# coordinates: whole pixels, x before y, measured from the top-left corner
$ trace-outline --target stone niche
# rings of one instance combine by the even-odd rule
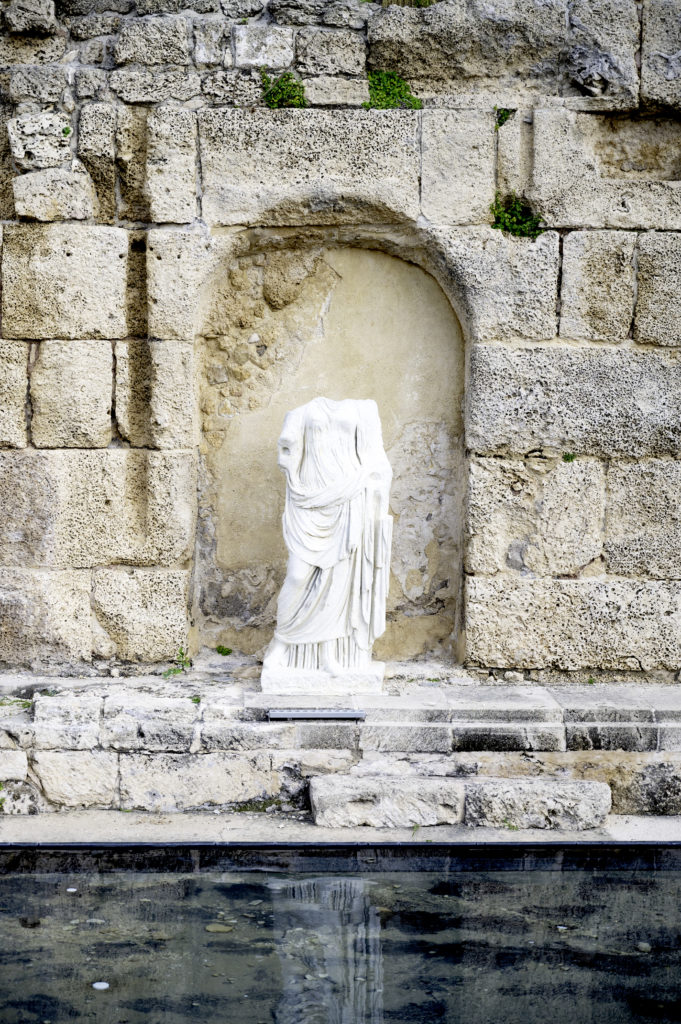
[[[462,523],[466,477],[463,442],[464,343],[459,322],[438,283],[419,267],[383,253],[363,249],[322,247],[261,253],[237,259],[215,278],[204,301],[196,346],[202,431],[194,618],[200,644],[223,644],[253,654],[270,640],[276,617],[276,598],[284,576],[287,555],[280,528],[286,484],[276,462],[276,443],[286,412],[318,395],[334,398],[374,398],[378,403],[386,449],[394,471],[391,499],[394,533],[387,630],[374,649],[377,658],[400,659],[432,654],[459,657],[462,566]]]

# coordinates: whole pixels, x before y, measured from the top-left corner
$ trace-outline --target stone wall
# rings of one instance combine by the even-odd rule
[[[36,0],[8,0],[0,43],[0,215],[3,219],[0,363],[0,665],[51,671],[108,672],[113,665],[172,659],[180,646],[227,640],[250,651],[259,645],[243,616],[206,612],[201,600],[205,559],[217,529],[208,479],[220,415],[235,421],[249,406],[247,379],[269,374],[271,395],[281,393],[265,352],[215,328],[215,317],[238,319],[249,288],[247,267],[256,267],[270,311],[290,307],[294,265],[310,266],[320,252],[373,250],[421,268],[439,284],[460,325],[466,347],[465,452],[457,509],[464,546],[462,579],[449,579],[446,609],[408,594],[394,616],[451,615],[450,653],[476,666],[537,672],[676,673],[681,667],[680,451],[681,447],[681,150],[679,138],[681,24],[675,0],[503,0],[492,8],[475,0],[442,0],[425,10],[350,0],[197,0],[193,9],[169,0]],[[491,229],[489,208],[496,191],[523,193],[547,226],[535,242]],[[396,70],[424,101],[424,110],[365,110],[368,70]],[[268,110],[261,99],[260,70],[291,70],[305,82],[308,110]],[[206,350],[230,336],[221,356],[227,378],[206,391]],[[422,625],[408,656],[448,651],[441,632]],[[262,637],[272,625],[271,575],[256,575]],[[437,508],[446,489],[436,473],[423,502]],[[423,457],[424,422],[414,423],[414,460]],[[453,526],[428,555],[452,544]],[[383,655],[405,654],[389,636]],[[432,358],[431,379],[439,380],[443,368]],[[512,112],[501,126],[494,107]],[[395,565],[396,595],[405,592]]]

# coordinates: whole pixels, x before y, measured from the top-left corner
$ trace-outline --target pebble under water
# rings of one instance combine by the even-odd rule
[[[0,853],[0,1021],[4,1024],[63,1024],[71,1021],[104,1024],[421,1024],[462,1021],[466,1024],[559,1024],[681,1021],[681,855],[675,854],[660,867],[643,858],[602,854],[586,866],[554,853],[463,856],[441,848],[414,857],[397,853],[258,856],[254,853],[184,851],[175,863],[171,852],[123,857],[106,852]]]

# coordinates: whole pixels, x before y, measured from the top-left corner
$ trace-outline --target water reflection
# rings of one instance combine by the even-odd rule
[[[275,880],[269,882],[274,916],[273,932],[277,952],[281,961],[284,991],[275,1011],[276,1024],[383,1024],[383,969],[381,951],[381,927],[378,909],[371,902],[370,880],[344,877],[320,877],[292,882]]]

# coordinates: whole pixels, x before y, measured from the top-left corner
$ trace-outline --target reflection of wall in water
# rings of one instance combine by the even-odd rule
[[[377,908],[371,905],[369,890],[372,883],[361,879],[324,877],[295,882],[273,881],[269,883],[273,901],[275,946],[282,965],[283,994],[275,1012],[276,1024],[381,1024],[383,1017],[383,976],[380,933],[380,918]]]

